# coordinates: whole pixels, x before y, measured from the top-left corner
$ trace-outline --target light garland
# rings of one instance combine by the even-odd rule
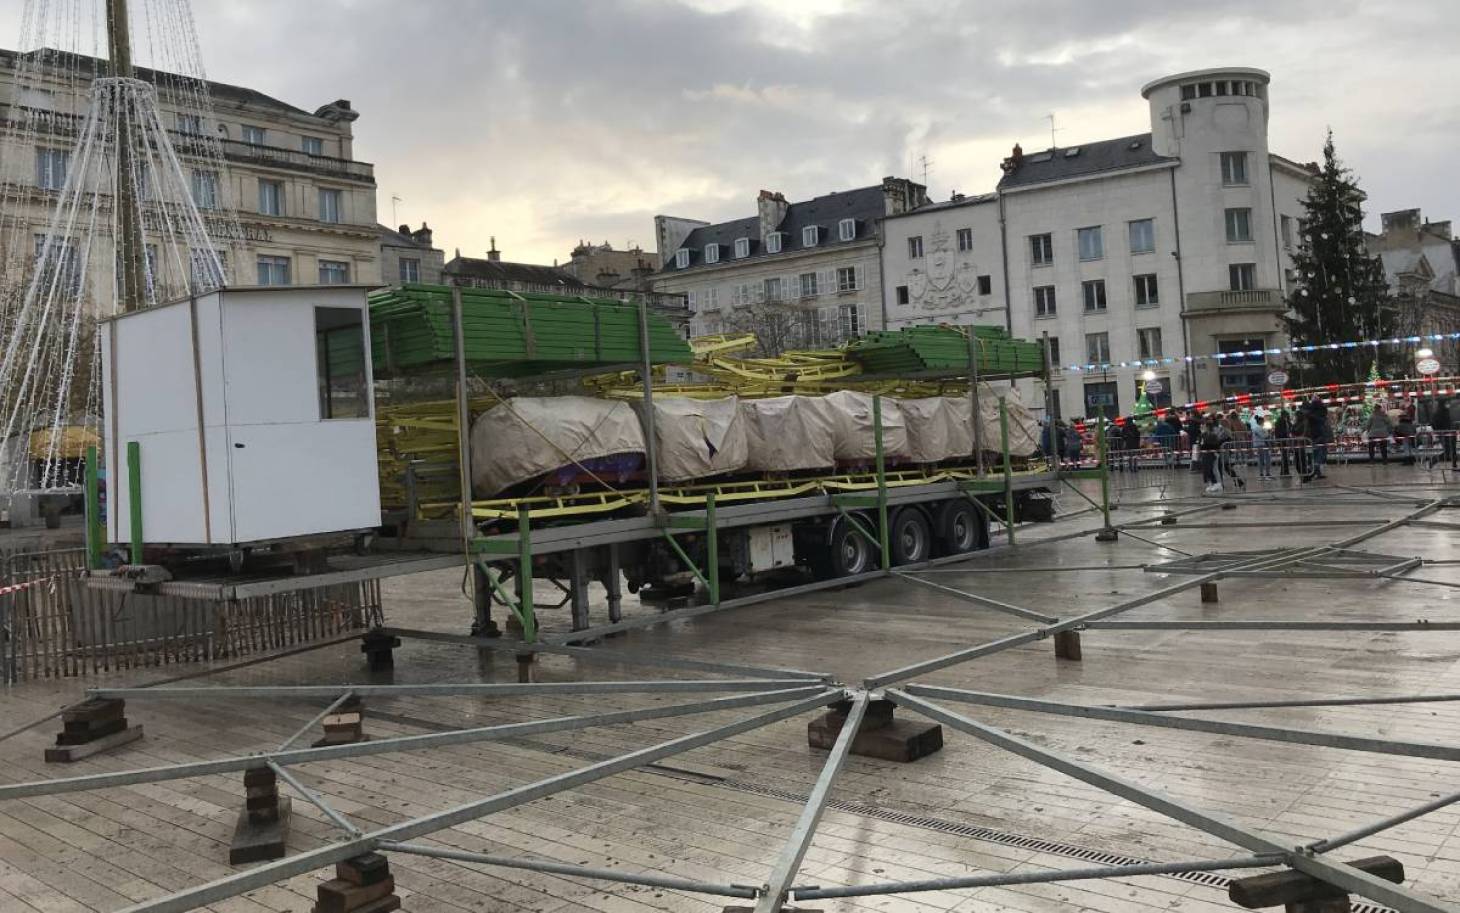
[[[1353,349],[1367,347],[1375,349],[1386,346],[1409,346],[1432,342],[1460,341],[1460,332],[1357,341],[1351,341],[1262,349],[1205,355],[1144,359],[1094,364],[1060,366],[1059,370],[1077,373],[1107,373],[1113,370],[1155,368],[1179,364],[1190,364],[1207,361],[1222,361],[1252,357]]]
[[[1417,401],[1421,398],[1460,396],[1460,375],[1434,378],[1366,381],[1347,384],[1334,384],[1296,389],[1285,389],[1266,392],[1237,394],[1218,399],[1188,402],[1184,404],[1153,408],[1146,416],[1161,419],[1173,412],[1187,412],[1206,413],[1210,410],[1222,411],[1222,407],[1235,407],[1245,409],[1266,404],[1273,400],[1281,400],[1285,406],[1288,402],[1309,400],[1314,394],[1320,395],[1320,402],[1329,407],[1364,402],[1367,393],[1372,390],[1381,391],[1387,398]],[[1108,422],[1117,427],[1123,426],[1126,420],[1123,416],[1109,416]],[[1082,430],[1093,421],[1090,417],[1072,422],[1076,428]],[[1354,391],[1351,395],[1341,394],[1345,389]],[[1413,389],[1401,389],[1408,386]]]

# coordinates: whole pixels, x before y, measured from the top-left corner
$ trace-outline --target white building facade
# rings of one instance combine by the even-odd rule
[[[1048,336],[1056,365],[1057,410],[1064,416],[1129,413],[1147,370],[1156,378],[1154,403],[1180,403],[1266,389],[1271,363],[1257,355],[1222,361],[1186,358],[1284,345],[1284,302],[1310,171],[1268,151],[1268,73],[1251,68],[1226,68],[1185,73],[1154,81],[1141,90],[1150,107],[1151,133],[1025,154],[1016,146],[995,194],[954,200],[887,217],[883,233],[884,304],[890,326],[933,322],[1002,323],[1016,336],[1037,339]],[[1067,366],[1108,365],[1105,369],[1074,371]]]
[[[883,218],[927,203],[925,187],[908,180],[888,177],[879,185],[835,193],[798,203],[789,203],[782,194],[761,190],[755,216],[714,224],[667,216],[656,216],[656,233],[662,262],[653,282],[655,292],[685,294],[691,312],[691,335],[752,332],[760,338],[763,349],[776,352],[792,348],[830,346],[884,325],[880,244]]]

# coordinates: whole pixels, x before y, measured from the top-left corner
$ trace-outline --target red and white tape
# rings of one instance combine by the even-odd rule
[[[6,596],[44,583],[48,583],[52,578],[44,578],[40,579],[12,585],[0,587],[0,596]]]

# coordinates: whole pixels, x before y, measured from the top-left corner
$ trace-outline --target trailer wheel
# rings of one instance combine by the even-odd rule
[[[940,508],[936,527],[938,540],[943,554],[948,555],[967,553],[987,546],[987,528],[982,514],[970,503],[965,500],[949,500]]]
[[[932,543],[932,532],[927,519],[921,511],[912,507],[903,507],[891,518],[889,533],[891,552],[891,564],[900,565],[925,561],[931,557]]]
[[[873,545],[847,522],[835,522],[825,546],[813,555],[811,563],[814,574],[820,579],[831,579],[864,573],[871,569]]]

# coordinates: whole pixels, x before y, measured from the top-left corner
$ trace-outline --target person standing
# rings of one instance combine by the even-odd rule
[[[1223,441],[1219,432],[1220,426],[1215,416],[1208,418],[1206,426],[1201,435],[1198,443],[1203,480],[1206,484],[1204,491],[1208,494],[1219,494],[1222,490],[1222,484],[1217,469],[1218,460]]]
[[[1137,471],[1141,444],[1141,432],[1134,416],[1127,416],[1121,428],[1121,439],[1126,458],[1126,463],[1129,470],[1133,472]]]
[[[1250,430],[1252,445],[1256,453],[1259,474],[1258,478],[1262,481],[1276,481],[1272,475],[1272,456],[1271,447],[1272,431],[1265,412],[1260,409],[1255,412],[1250,425]]]
[[[1177,410],[1173,408],[1168,413],[1163,423],[1171,429],[1171,444],[1174,460],[1174,468],[1180,469],[1182,466],[1181,457],[1183,422]]]
[[[1414,465],[1414,454],[1413,449],[1415,430],[1414,412],[1412,406],[1406,405],[1402,410],[1395,427],[1395,439],[1400,451],[1402,465]]]
[[[1169,421],[1163,420],[1156,423],[1153,432],[1153,438],[1161,454],[1164,468],[1169,469],[1176,465],[1175,461],[1177,444],[1179,440],[1179,432],[1173,428]]]
[[[1291,415],[1286,406],[1280,403],[1278,407],[1274,423],[1274,434],[1281,458],[1281,476],[1290,476],[1289,450],[1294,434],[1294,428]]]
[[[1430,423],[1433,429],[1439,437],[1442,449],[1441,460],[1448,460],[1452,469],[1460,468],[1457,464],[1457,454],[1456,433],[1453,416],[1447,400],[1439,399],[1433,411]]]
[[[1304,408],[1308,418],[1308,434],[1312,443],[1312,477],[1316,479],[1327,478],[1325,471],[1328,453],[1328,446],[1331,439],[1331,430],[1328,409],[1319,395],[1315,393]]]
[[[1065,455],[1072,468],[1078,469],[1080,464],[1083,446],[1083,442],[1080,432],[1075,424],[1071,423],[1067,426],[1064,444]]]
[[[1389,451],[1389,439],[1395,430],[1387,410],[1383,403],[1376,403],[1366,425],[1367,449],[1370,462],[1372,463],[1377,445],[1382,455],[1382,462],[1387,466]]]

